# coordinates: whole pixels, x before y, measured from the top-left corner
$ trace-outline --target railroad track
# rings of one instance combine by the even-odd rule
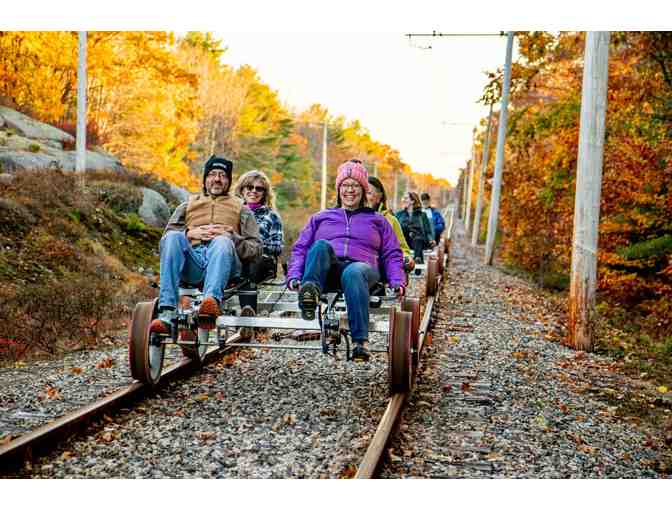
[[[33,431],[23,435],[0,447],[0,470],[9,473],[19,469],[28,460],[35,460],[57,448],[64,440],[80,432],[93,422],[106,418],[151,394],[157,390],[145,384],[135,382],[93,403],[84,406]],[[358,478],[369,478],[374,477],[383,457],[386,446],[393,432],[408,395],[403,393],[397,393],[391,397],[365,454],[354,476]],[[158,389],[178,380],[186,374],[192,373],[198,368],[192,361],[185,359],[165,369]],[[425,302],[425,310],[420,326],[419,343],[421,351],[426,342],[432,312],[436,298],[430,295]],[[212,348],[206,355],[206,364],[222,357],[235,347]],[[228,339],[228,343],[235,344],[239,337],[235,335]]]

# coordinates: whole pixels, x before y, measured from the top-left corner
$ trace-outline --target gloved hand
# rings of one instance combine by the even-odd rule
[[[404,256],[404,270],[407,272],[411,272],[415,267],[415,261],[410,257],[406,256],[405,258]]]
[[[299,290],[300,282],[298,279],[291,279],[288,283],[288,289],[293,291],[297,291]]]
[[[400,298],[404,296],[405,294],[405,287],[402,285],[397,286],[393,287],[393,290],[396,296]]]

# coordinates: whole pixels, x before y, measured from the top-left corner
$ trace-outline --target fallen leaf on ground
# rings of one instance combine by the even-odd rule
[[[61,397],[59,390],[55,388],[48,386],[46,388],[46,394],[47,398],[52,399],[60,399]]]
[[[70,367],[70,372],[74,374],[78,374],[82,373],[82,369],[78,367],[72,367],[71,369]]]
[[[96,368],[100,368],[101,369],[106,368],[110,368],[114,365],[114,360],[110,357],[109,357],[102,360],[98,363],[97,362]]]

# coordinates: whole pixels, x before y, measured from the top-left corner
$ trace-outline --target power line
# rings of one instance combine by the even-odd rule
[[[432,33],[405,34],[405,37],[409,37],[409,39],[412,37],[477,37],[500,36],[505,36],[507,32],[501,31],[498,33],[445,33],[433,31]]]

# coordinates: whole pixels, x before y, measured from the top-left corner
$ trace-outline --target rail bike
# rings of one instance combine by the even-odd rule
[[[338,359],[351,360],[351,338],[349,332],[347,307],[341,291],[323,293],[314,320],[306,320],[300,317],[298,302],[258,302],[257,314],[274,312],[269,316],[241,316],[233,298],[243,295],[259,296],[259,287],[244,278],[226,288],[220,305],[221,314],[213,324],[199,323],[198,310],[204,298],[200,287],[180,286],[176,317],[168,335],[149,332],[151,321],[158,316],[158,299],[136,304],[129,326],[129,363],[132,377],[141,382],[156,386],[161,378],[166,344],[178,345],[184,355],[198,365],[202,365],[209,347],[230,347],[318,351]],[[379,283],[371,289],[369,303],[369,332],[385,335],[384,342],[369,338],[371,354],[386,353],[388,357],[388,381],[391,394],[410,391],[414,367],[418,364],[421,315],[421,299],[407,296],[400,299],[386,285]],[[288,345],[270,342],[259,343],[235,341],[234,332],[242,328],[266,328],[272,330],[300,330],[319,333],[320,345]],[[425,292],[428,297],[436,295],[440,278],[445,266],[445,245],[443,239],[434,253],[428,255],[422,271],[425,281]],[[285,283],[265,282],[267,286],[285,287]],[[421,277],[417,273],[410,278]]]

